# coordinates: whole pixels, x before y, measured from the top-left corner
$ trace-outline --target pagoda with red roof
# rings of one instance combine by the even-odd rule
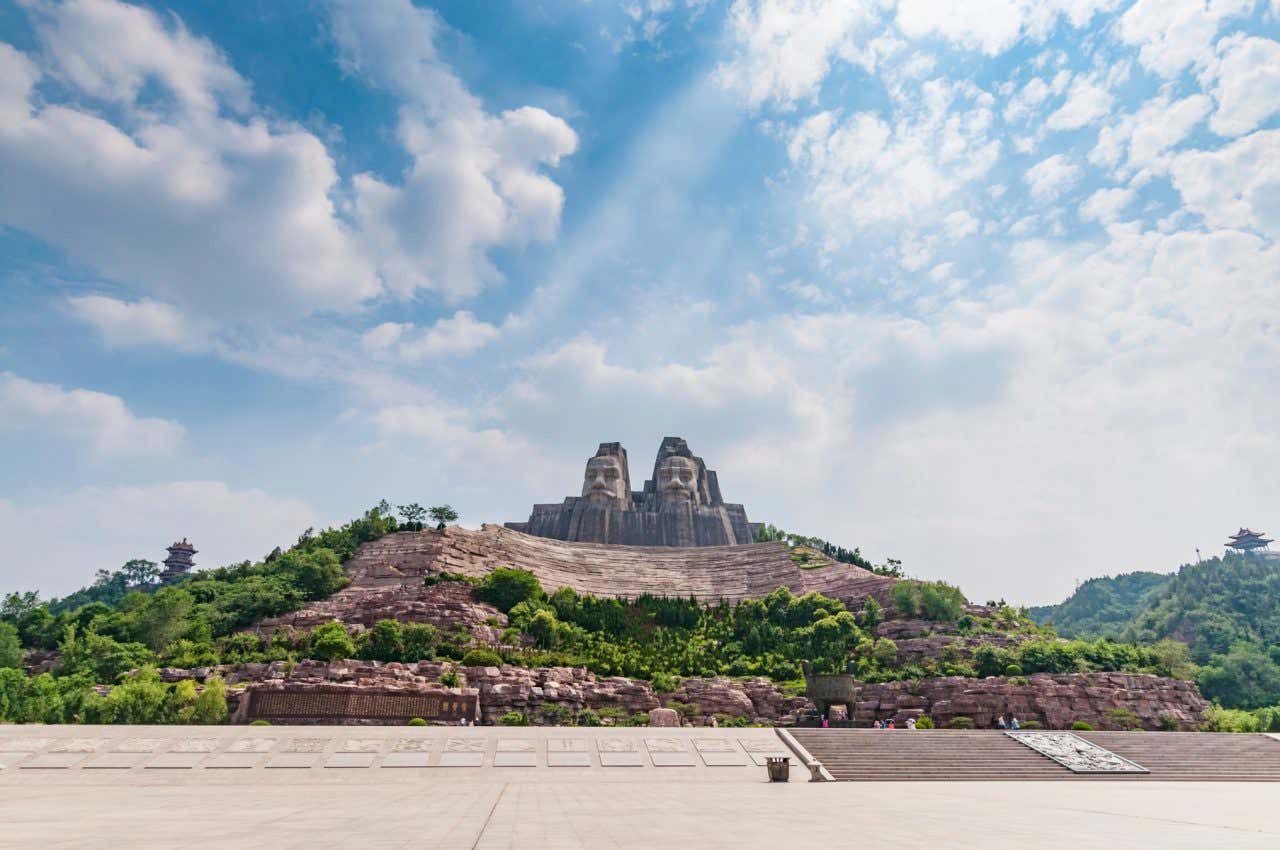
[[[1263,532],[1256,532],[1248,528],[1242,527],[1236,534],[1232,535],[1225,545],[1229,549],[1244,554],[1262,553],[1267,551],[1272,539],[1265,537]]]

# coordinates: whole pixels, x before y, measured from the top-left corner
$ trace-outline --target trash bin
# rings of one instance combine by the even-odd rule
[[[766,764],[770,782],[789,782],[789,757],[766,757]]]

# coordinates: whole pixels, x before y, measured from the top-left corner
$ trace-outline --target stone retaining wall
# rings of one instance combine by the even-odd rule
[[[227,665],[187,670],[167,668],[160,671],[166,681],[220,675],[231,687],[233,704],[244,687],[289,687],[292,691],[338,684],[355,689],[368,688],[380,693],[415,692],[478,694],[482,721],[495,724],[506,712],[517,711],[536,721],[570,717],[585,709],[615,709],[628,716],[679,702],[686,723],[702,726],[718,715],[782,725],[791,724],[811,704],[803,697],[785,697],[769,679],[687,678],[673,694],[657,694],[647,682],[625,677],[599,677],[583,668],[460,667],[447,662],[422,662],[411,665],[356,661]],[[1079,720],[1097,729],[1141,728],[1156,730],[1172,725],[1191,730],[1202,724],[1207,705],[1193,683],[1147,675],[1096,673],[974,679],[952,677],[857,685],[854,721],[868,726],[873,720],[895,719],[900,725],[910,717],[928,714],[940,727],[956,717],[968,717],[979,727],[987,727],[998,714],[1041,723],[1047,728],[1065,728]],[[458,688],[444,688],[440,677],[451,670],[459,676]]]

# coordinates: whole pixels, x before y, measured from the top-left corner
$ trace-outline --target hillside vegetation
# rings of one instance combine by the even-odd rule
[[[1280,560],[1231,553],[1195,564],[1184,565],[1173,575],[1161,576],[1150,573],[1135,573],[1089,581],[1061,605],[1030,609],[1039,622],[1052,622],[1056,629],[1082,637],[1110,636],[1146,644],[1172,639],[1185,644],[1196,667],[1194,674],[1205,696],[1226,706],[1247,709],[1280,704]]]

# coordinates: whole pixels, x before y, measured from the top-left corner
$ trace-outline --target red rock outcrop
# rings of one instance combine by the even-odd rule
[[[267,632],[286,627],[308,629],[335,620],[356,628],[370,628],[380,619],[429,624],[443,630],[466,629],[481,643],[496,643],[508,619],[497,608],[474,599],[472,586],[464,582],[441,582],[427,587],[421,578],[402,578],[393,586],[381,581],[363,585],[358,580],[329,598],[311,603],[301,610],[261,621],[258,628]]]
[[[815,591],[840,599],[857,611],[868,594],[884,600],[894,580],[848,564],[836,563],[817,569],[800,569],[785,544],[775,543],[681,548],[608,545],[551,540],[488,524],[477,532],[454,526],[443,531],[400,532],[363,544],[346,566],[354,588],[397,587],[443,572],[479,577],[500,566],[522,568],[534,573],[548,592],[562,586],[598,596],[634,597],[645,594],[689,597],[712,603],[762,597],[784,585],[797,594]]]

